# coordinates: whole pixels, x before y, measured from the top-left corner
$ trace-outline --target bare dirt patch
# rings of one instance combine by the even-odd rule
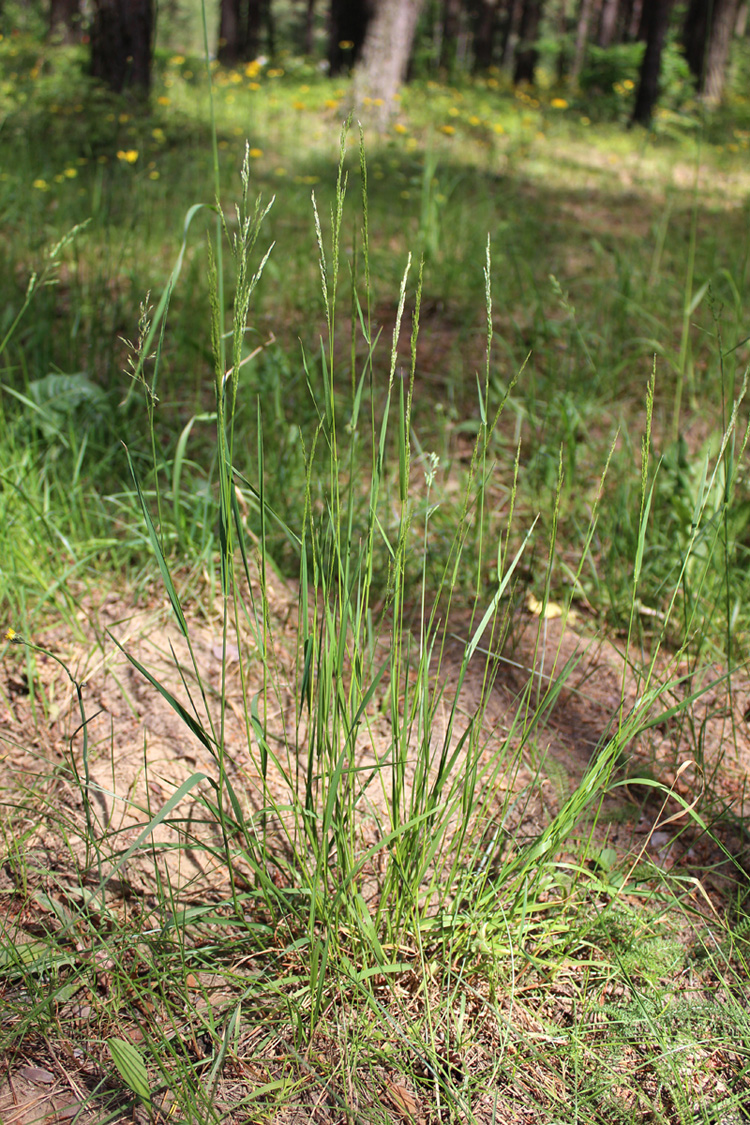
[[[202,774],[165,823],[155,826],[146,847],[134,853],[109,886],[109,909],[156,911],[159,879],[184,906],[226,902],[229,890],[219,831],[201,799],[215,797],[218,746],[225,746],[224,767],[249,819],[283,807],[300,784],[306,729],[298,720],[297,590],[274,575],[269,583],[266,652],[274,667],[274,690],[265,694],[257,637],[243,626],[240,650],[232,639],[224,647],[222,615],[207,597],[187,608],[191,652],[165,601],[134,610],[125,592],[85,606],[83,640],[64,639],[55,627],[40,641],[60,655],[84,688],[95,833],[118,842],[105,861],[113,864],[185,782]],[[519,606],[489,694],[480,646],[459,696],[452,746],[479,712],[484,757],[491,760],[500,743],[519,741],[518,709],[538,710],[540,717],[513,760],[513,769],[496,777],[497,809],[508,808],[508,789],[519,798],[504,826],[519,843],[536,837],[582,781],[592,759],[613,735],[620,717],[647,687],[619,640],[597,637],[594,619],[543,618]],[[730,846],[741,849],[750,745],[742,715],[747,702],[747,684],[719,682],[692,703],[685,717],[669,713],[681,696],[699,693],[702,682],[677,668],[659,705],[665,718],[640,736],[622,763],[621,777],[647,774],[673,790],[670,797],[634,782],[614,790],[580,832],[628,857],[641,853],[664,870],[698,871],[717,911],[724,906],[717,847],[680,812],[701,795],[700,769],[679,767],[694,760],[712,782],[698,809],[706,819],[729,809],[738,827]],[[49,717],[34,716],[22,670],[24,650],[13,645],[3,654],[3,723],[2,802],[42,893],[59,894],[75,864],[84,864],[86,817],[77,778],[84,776],[76,694],[59,664],[36,653],[31,673],[45,689]],[[560,1112],[536,1053],[574,1002],[578,969],[573,960],[550,980],[530,964],[520,964],[513,994],[498,1002],[508,1026],[499,1027],[487,1001],[492,982],[476,980],[467,987],[464,1019],[473,1026],[471,1046],[444,1044],[447,1072],[458,1085],[465,1074],[492,1071],[494,1087],[471,1101],[474,1121],[539,1122],[541,1107]],[[295,1071],[300,1094],[265,1119],[283,1122],[340,1120],[341,1105],[322,1076],[339,1072],[341,1044],[321,1031],[305,1060],[294,1053],[292,1029],[282,1030],[268,1045],[261,1020],[244,1030],[215,1098],[226,1121],[256,1120],[230,1108],[240,1098]],[[88,1047],[34,1042],[9,1064],[9,1078],[0,1085],[1,1120],[23,1125],[38,1119],[96,1121],[96,1112],[82,1108],[111,1063],[95,1041],[91,1005],[83,1004],[80,1015]],[[432,1121],[431,1069],[425,1063],[424,1087],[386,1067],[371,1069],[359,1093],[361,1110]],[[420,1021],[431,1002],[429,981],[405,971],[382,989],[382,1002],[396,1028],[410,1011]],[[380,770],[393,737],[386,717],[376,702],[357,748],[357,769]],[[23,912],[17,865],[6,854],[1,887],[11,905],[5,919],[21,942],[32,942],[40,911]],[[357,830],[364,851],[390,828],[384,788],[374,783],[362,797]],[[458,638],[445,650],[439,674],[445,687],[434,728],[436,744],[445,734],[464,647]],[[206,744],[113,642],[113,636],[217,741]],[[277,752],[263,780],[257,745],[247,727],[246,707],[251,699]],[[138,1044],[141,1023],[154,1017],[135,992],[120,1032]],[[218,970],[192,982],[218,1004],[226,987]],[[734,1064],[709,1052],[701,1063],[714,1080]],[[376,869],[366,887],[374,905],[379,885]],[[502,1073],[494,1073],[500,1043],[506,1053]],[[290,954],[279,975],[300,970]],[[106,965],[101,966],[99,988],[106,997]],[[351,1025],[370,1016],[351,1010]],[[561,691],[548,695],[557,678],[565,681]],[[497,810],[490,804],[484,812],[491,823]],[[605,1033],[592,1024],[593,1042]],[[601,1004],[610,995],[604,979]]]

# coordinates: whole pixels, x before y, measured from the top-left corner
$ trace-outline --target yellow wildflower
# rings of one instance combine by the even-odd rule
[[[69,167],[64,170],[64,177],[71,179],[76,178],[78,174],[77,168],[73,167]]]
[[[263,150],[259,148],[249,148],[248,155],[253,159],[260,159],[263,155]]]
[[[119,150],[117,153],[117,158],[122,161],[129,164],[133,164],[138,160],[139,154],[137,150],[132,149],[130,150]]]
[[[33,187],[41,191],[46,191],[49,189],[46,181],[42,178],[38,178],[33,181]]]
[[[446,135],[450,136],[454,135],[456,131],[454,126],[450,125],[443,125],[440,130]]]
[[[565,98],[556,97],[551,100],[550,104],[552,108],[557,109],[567,109],[569,104]]]
[[[157,98],[157,103],[162,106],[168,106],[171,104],[170,97],[162,95]]]

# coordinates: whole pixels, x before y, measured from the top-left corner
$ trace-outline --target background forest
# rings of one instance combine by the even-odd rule
[[[376,1],[0,0],[0,893],[0,1121],[5,1122],[431,1122],[735,1124],[750,1114],[748,771],[750,767],[750,493],[747,464],[750,71],[745,0],[382,0]]]

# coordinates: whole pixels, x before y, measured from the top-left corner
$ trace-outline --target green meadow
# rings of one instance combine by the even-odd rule
[[[626,70],[604,96],[549,86],[514,91],[499,72],[451,86],[418,78],[403,90],[387,135],[351,119],[349,85],[292,56],[232,69],[160,49],[150,103],[111,96],[82,76],[80,55],[19,35],[0,40],[0,600],[4,635],[0,676],[0,1117],[3,1121],[152,1122],[742,1122],[750,1104],[746,797],[750,592],[747,387],[750,103],[739,97],[710,117],[675,92],[647,132],[626,129],[635,82]]]

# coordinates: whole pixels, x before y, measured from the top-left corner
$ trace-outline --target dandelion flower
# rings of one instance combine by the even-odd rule
[[[139,154],[137,150],[132,149],[130,150],[119,150],[117,153],[117,158],[124,162],[132,165],[138,160]]]
[[[157,103],[162,106],[166,107],[170,105],[171,101],[168,96],[162,95],[157,98]]]
[[[567,109],[569,104],[565,98],[556,97],[551,100],[550,104],[552,108],[557,109]]]
[[[450,136],[454,135],[456,131],[453,125],[446,124],[441,127],[441,132],[446,135]]]
[[[46,181],[42,178],[38,178],[33,181],[33,187],[40,191],[45,191],[49,190],[49,186]]]
[[[65,169],[63,174],[65,178],[72,179],[76,178],[78,176],[78,172],[77,168],[71,166]]]
[[[394,126],[394,132],[404,135],[408,132],[407,126],[400,122],[397,122]]]
[[[253,159],[260,159],[263,155],[263,150],[259,148],[250,148],[248,151],[248,155]]]

